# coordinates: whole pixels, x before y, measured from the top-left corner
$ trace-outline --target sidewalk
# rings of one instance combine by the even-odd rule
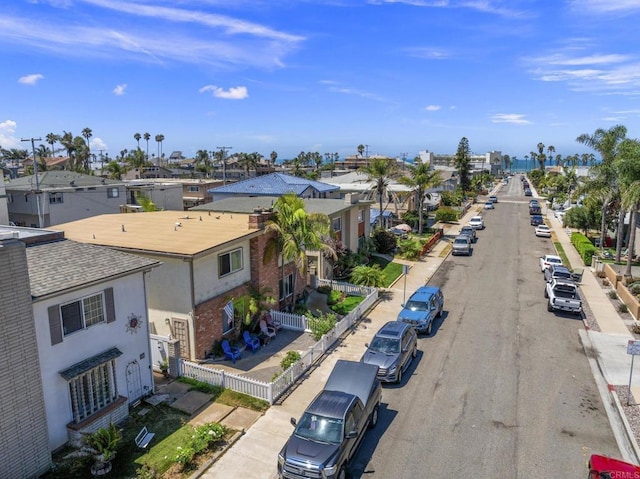
[[[225,477],[242,477],[246,479],[277,478],[276,466],[278,453],[291,434],[293,428],[288,420],[292,417],[299,417],[310,402],[321,389],[338,359],[358,361],[365,349],[365,344],[377,330],[391,318],[395,318],[401,306],[405,292],[411,292],[428,282],[447,256],[451,246],[446,240],[439,241],[428,255],[416,262],[405,262],[411,266],[406,278],[400,278],[358,324],[356,328],[336,346],[302,383],[295,388],[282,404],[273,406],[249,428],[241,438],[200,477],[210,479]],[[462,225],[466,224],[469,218],[477,213],[481,206],[473,205],[457,225],[446,225],[445,236],[456,234]]]

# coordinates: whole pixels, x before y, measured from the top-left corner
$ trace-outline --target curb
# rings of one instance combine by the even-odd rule
[[[227,450],[231,448],[239,439],[239,438],[245,434],[244,430],[235,433],[229,441],[223,445],[221,449],[216,453],[207,461],[197,469],[194,473],[189,476],[189,479],[197,479],[201,477],[221,456],[225,454]]]
[[[624,410],[619,397],[615,390],[613,385],[608,385],[608,388],[612,397],[617,411],[623,424],[626,435],[635,455],[632,462],[636,463],[636,464],[640,463],[640,449],[626,417]]]

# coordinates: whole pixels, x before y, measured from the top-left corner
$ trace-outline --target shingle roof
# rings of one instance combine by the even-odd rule
[[[32,297],[37,298],[47,295],[79,287],[111,278],[160,265],[158,261],[104,247],[67,240],[60,240],[55,242],[32,245],[26,248],[27,259]]]
[[[79,188],[115,184],[123,184],[122,181],[111,180],[96,176],[87,175],[71,171],[50,170],[38,174],[38,183],[41,190],[65,188]],[[7,190],[23,189],[30,190],[35,188],[35,176],[31,175],[13,179],[5,184]]]
[[[244,194],[270,196],[280,196],[284,194],[292,192],[299,196],[311,187],[321,193],[339,190],[339,187],[325,183],[280,173],[272,173],[270,174],[251,178],[235,183],[211,189],[207,191],[214,194],[218,193],[233,194]]]

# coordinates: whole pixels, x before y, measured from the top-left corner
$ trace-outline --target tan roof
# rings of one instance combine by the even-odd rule
[[[249,229],[249,214],[242,214],[206,213],[198,214],[193,212],[175,211],[137,213],[101,215],[50,227],[49,229],[64,231],[65,237],[80,242],[134,250],[183,255],[194,255],[239,239],[244,237],[262,234],[261,230]]]

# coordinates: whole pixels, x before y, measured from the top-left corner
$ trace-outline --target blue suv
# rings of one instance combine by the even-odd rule
[[[441,316],[443,311],[444,299],[441,288],[433,286],[424,286],[417,289],[410,297],[399,314],[397,320],[410,324],[419,332],[429,335],[431,334],[433,322],[436,318]]]

